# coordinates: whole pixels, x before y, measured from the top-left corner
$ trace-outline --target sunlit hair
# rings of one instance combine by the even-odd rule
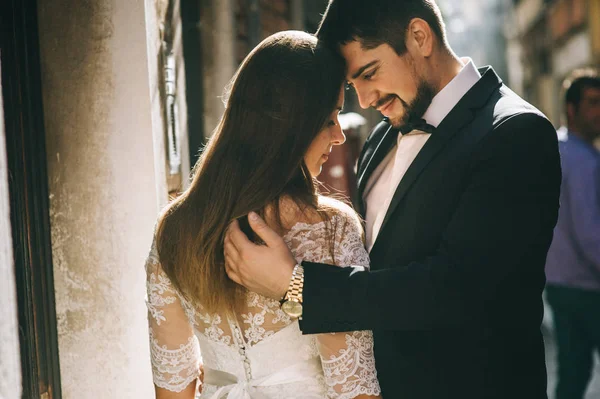
[[[416,17],[426,21],[444,48],[448,48],[445,27],[440,10],[434,0],[330,0],[316,34],[318,38],[336,50],[341,46],[353,41],[358,41],[364,49],[373,49],[385,43],[391,46],[399,56],[406,53],[406,33],[411,20]]]
[[[326,48],[319,46],[315,37],[304,32],[286,31],[270,36],[253,49],[238,68],[225,99],[226,108],[222,118],[196,165],[190,187],[167,207],[159,220],[157,231],[157,246],[163,269],[178,290],[195,303],[199,303],[209,312],[234,312],[242,307],[246,290],[230,280],[225,271],[223,249],[224,234],[230,222],[239,218],[245,225],[249,211],[256,211],[267,219],[279,232],[288,228],[280,210],[281,204],[293,203],[296,210],[309,211],[327,220],[329,212],[319,204],[316,185],[303,159],[311,143],[326,124],[337,105],[344,75],[343,60]]]

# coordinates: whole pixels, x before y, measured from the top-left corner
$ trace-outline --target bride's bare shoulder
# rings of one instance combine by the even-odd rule
[[[317,223],[323,220],[322,217],[314,207],[306,205],[287,196],[286,196],[279,199],[279,216],[284,230],[288,230],[297,223],[303,223],[312,224]],[[273,220],[275,215],[273,206],[267,210],[267,217]]]
[[[338,199],[333,198],[325,196],[319,196],[319,204],[320,208],[325,210],[330,216],[339,216],[346,220],[351,222],[357,225],[362,225],[362,221],[359,215],[352,206],[345,202]]]
[[[279,200],[279,214],[283,230],[285,231],[290,229],[297,223],[315,224],[331,218],[337,217],[358,227],[361,226],[361,219],[351,206],[342,201],[330,197],[318,196],[318,207],[308,206],[300,203],[289,197],[284,197]],[[266,210],[267,223],[274,226],[275,214],[272,206]]]

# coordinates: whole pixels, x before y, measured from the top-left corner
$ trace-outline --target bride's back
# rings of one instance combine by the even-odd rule
[[[219,390],[235,389],[259,390],[262,394],[273,398],[286,397],[319,398],[326,397],[328,390],[334,393],[343,390],[344,384],[360,388],[353,373],[358,369],[364,369],[366,375],[376,375],[372,359],[357,363],[358,359],[373,354],[368,351],[355,359],[356,367],[348,369],[354,355],[345,338],[330,334],[320,336],[302,336],[297,323],[281,310],[279,302],[248,291],[245,303],[235,315],[207,312],[201,304],[189,301],[169,283],[168,278],[161,270],[158,254],[154,245],[146,267],[148,275],[148,306],[151,316],[150,323],[155,381],[163,382],[163,386],[173,391],[178,386],[185,387],[196,374],[193,369],[201,354],[205,375],[204,397],[210,397]],[[368,266],[368,257],[363,245],[361,225],[356,215],[349,207],[338,202],[321,198],[330,210],[325,221],[315,210],[302,210],[288,203],[281,207],[286,230],[283,238],[297,259],[346,266],[353,265]],[[351,335],[357,343],[371,340],[370,332],[355,332]],[[363,382],[362,391],[374,392],[376,383],[374,377]],[[340,352],[346,353],[345,360]]]
[[[267,223],[271,227],[277,229],[299,263],[303,260],[346,266],[351,264],[368,266],[368,258],[364,256],[352,260],[359,263],[344,264],[350,254],[344,253],[349,247],[363,247],[362,242],[360,222],[352,209],[341,202],[324,197],[319,197],[319,206],[327,211],[319,212],[315,209],[302,207],[289,198],[281,199],[280,204],[280,220],[274,221],[272,208],[265,211]],[[294,320],[281,310],[279,301],[265,297],[253,292],[245,292],[246,301],[234,314],[227,316],[228,312],[209,313],[200,302],[193,303],[187,299],[182,299],[189,320],[199,331],[204,333],[210,340],[228,345],[243,345],[249,347],[257,344],[289,326]]]

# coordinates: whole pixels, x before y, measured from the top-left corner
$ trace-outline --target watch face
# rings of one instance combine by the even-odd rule
[[[282,305],[282,310],[287,314],[292,317],[297,318],[301,316],[302,314],[302,304],[298,302],[289,300]]]

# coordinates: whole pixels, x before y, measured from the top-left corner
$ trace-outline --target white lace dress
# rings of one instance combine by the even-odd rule
[[[154,381],[157,386],[176,392],[181,391],[199,376],[199,364],[203,365],[205,375],[201,398],[213,399],[328,398],[353,398],[360,394],[380,395],[380,391],[375,368],[372,333],[368,331],[313,335],[302,335],[297,322],[281,311],[278,301],[266,298],[255,293],[248,293],[246,310],[234,320],[217,314],[206,314],[201,304],[191,304],[182,298],[161,268],[154,243],[146,264],[150,340]],[[368,267],[369,259],[363,243],[361,226],[356,217],[349,211],[332,216],[331,223],[297,224],[283,237],[297,259],[345,266],[354,265]],[[333,259],[326,234],[335,231]]]

